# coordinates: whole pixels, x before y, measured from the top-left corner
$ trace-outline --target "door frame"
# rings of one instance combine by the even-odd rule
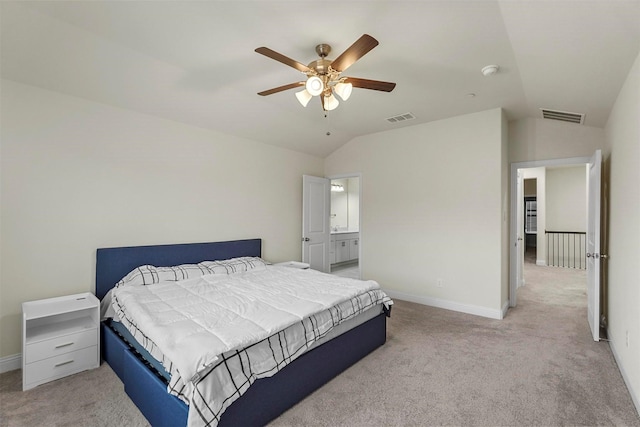
[[[584,165],[589,164],[591,160],[591,155],[584,157],[565,158],[522,162],[515,162],[510,164],[510,224],[509,243],[510,247],[509,256],[509,307],[516,307],[517,303],[517,265],[519,252],[517,245],[517,205],[517,183],[518,179],[517,172],[520,169],[543,167],[578,165]]]
[[[516,268],[516,290],[525,284],[523,274],[524,253],[526,246],[526,240],[518,234],[524,229],[524,207],[522,203],[516,203],[516,242],[514,245],[516,248],[517,257]],[[518,168],[516,172],[516,200],[522,200],[524,195],[524,180],[523,175]]]
[[[600,291],[601,285],[600,281],[601,261],[601,233],[602,225],[601,221],[602,175],[602,155],[601,150],[597,150],[591,158],[588,165],[587,182],[588,205],[587,214],[587,237],[586,241],[587,261],[587,299],[588,319],[594,341],[600,341],[600,336],[601,311],[600,306],[601,296]]]
[[[362,247],[363,237],[362,214],[362,202],[363,186],[362,173],[348,173],[344,174],[340,174],[327,176],[330,181],[335,179],[359,178],[358,206],[359,210],[358,215],[359,232],[358,241],[358,278],[362,280]],[[330,202],[331,204],[331,197]]]

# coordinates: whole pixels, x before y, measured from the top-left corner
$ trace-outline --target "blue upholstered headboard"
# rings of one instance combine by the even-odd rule
[[[101,299],[115,284],[133,269],[142,265],[169,266],[227,259],[244,256],[261,256],[261,239],[242,240],[219,242],[147,246],[108,248],[97,249],[96,260],[96,296]]]

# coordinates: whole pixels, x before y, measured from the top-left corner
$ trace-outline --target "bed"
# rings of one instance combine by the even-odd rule
[[[332,335],[337,335],[301,355],[272,376],[256,380],[247,391],[231,404],[215,422],[222,426],[244,425],[265,425],[369,353],[385,343],[387,309],[373,314],[370,310],[366,320],[360,319],[352,323],[353,328]],[[101,326],[103,358],[123,382],[125,391],[151,424],[155,426],[182,426],[187,424],[188,406],[175,396],[167,392],[168,378],[160,365],[143,349],[131,342],[132,338],[119,328],[116,322],[104,321]],[[96,266],[96,296],[102,299],[114,285],[135,268],[145,265],[172,266],[243,257],[261,257],[261,238],[221,242],[112,248],[97,249]]]

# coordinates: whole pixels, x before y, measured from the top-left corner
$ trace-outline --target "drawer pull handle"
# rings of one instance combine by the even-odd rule
[[[55,349],[66,347],[74,344],[74,342],[69,342],[64,344],[60,344],[54,347],[57,348]]]
[[[69,364],[74,362],[74,360],[70,360],[68,361],[62,362],[55,365],[54,367],[58,367]]]

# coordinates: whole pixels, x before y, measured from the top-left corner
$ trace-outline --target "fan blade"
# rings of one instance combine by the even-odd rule
[[[263,91],[258,93],[258,95],[265,96],[269,95],[283,91],[299,87],[305,85],[305,82],[300,82],[292,83],[278,87]]]
[[[256,52],[287,65],[296,69],[304,73],[310,71],[309,67],[299,62],[285,56],[266,47],[260,47],[255,49],[255,53]]]
[[[367,34],[364,34],[345,51],[331,63],[331,67],[338,72],[342,72],[344,71],[363,56],[379,44],[377,40]]]
[[[382,91],[387,92],[391,92],[395,87],[397,83],[388,82],[358,78],[353,78],[349,77],[345,79],[345,83],[351,83],[355,87],[374,90]]]

